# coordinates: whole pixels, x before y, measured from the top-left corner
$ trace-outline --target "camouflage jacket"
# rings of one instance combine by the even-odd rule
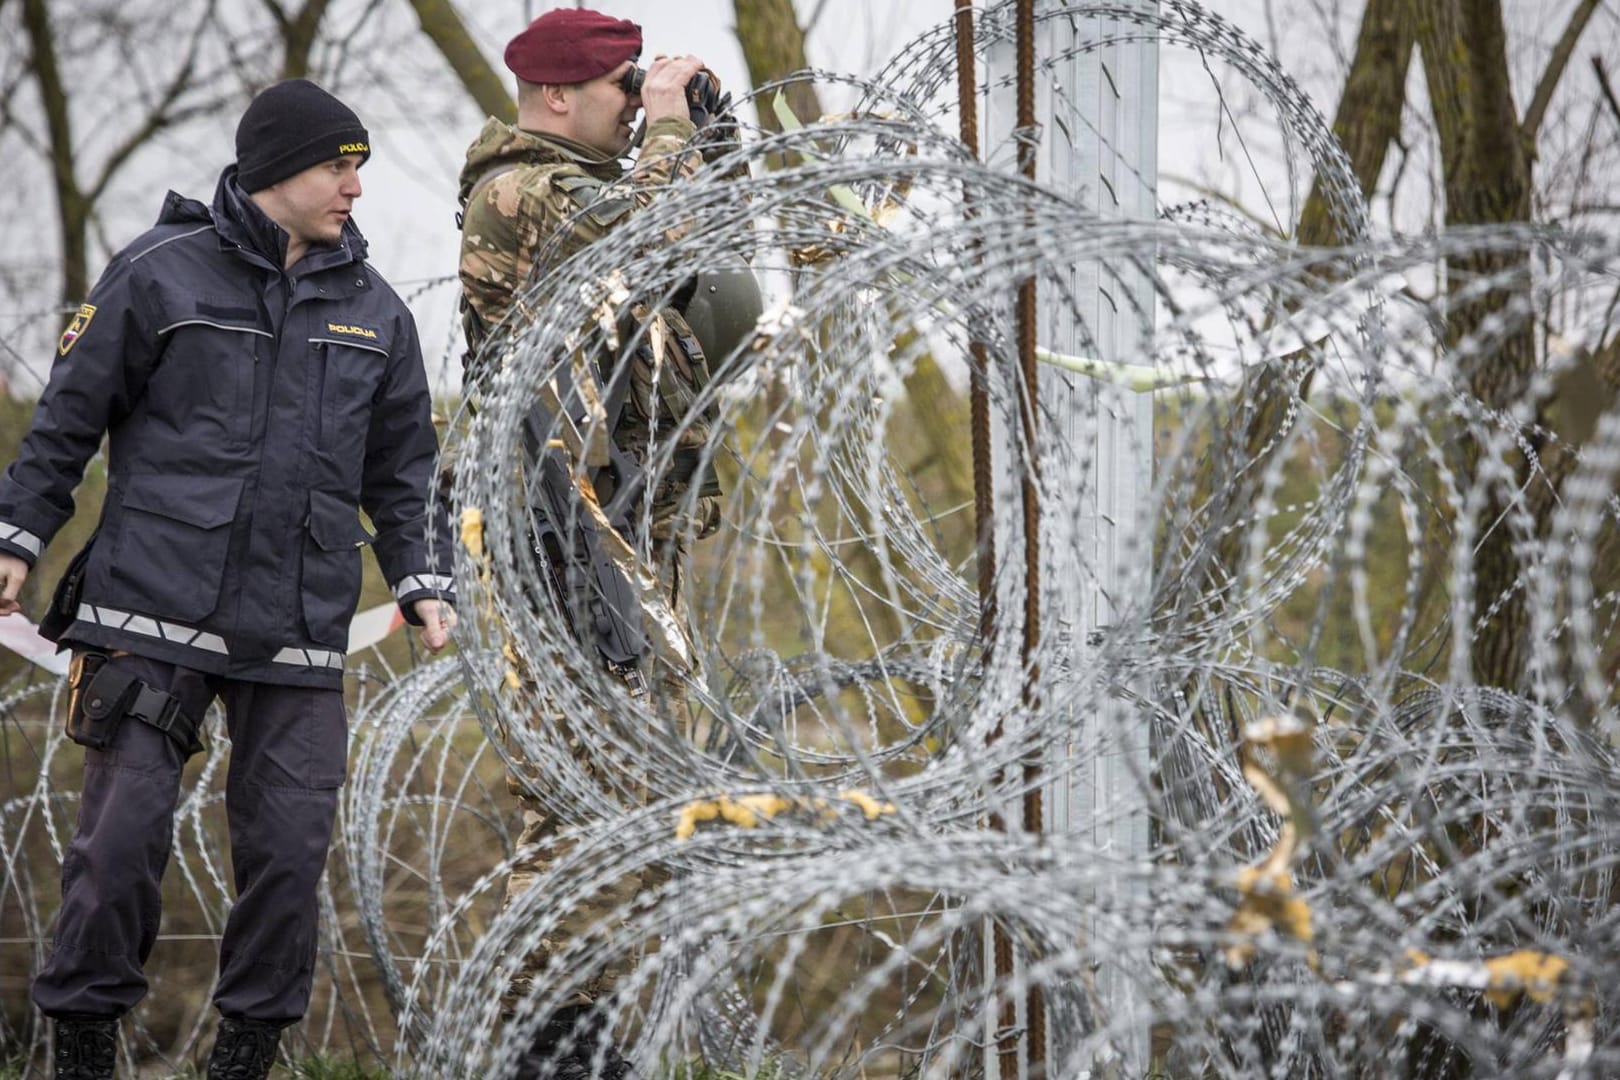
[[[507,317],[518,295],[534,277],[601,238],[660,195],[663,187],[694,174],[703,163],[700,154],[683,150],[696,130],[686,118],[664,119],[650,125],[635,167],[627,172],[619,161],[560,137],[527,131],[491,118],[469,148],[460,179],[462,238],[459,272],[464,298],[463,324],[468,346],[466,364],[473,365],[487,333]],[[641,304],[633,310],[649,331],[632,361],[630,392],[613,438],[638,463],[648,460],[657,433],[674,432],[676,469],[655,489],[652,538],[708,536],[718,524],[718,487],[710,473],[694,479],[703,485],[693,519],[673,517],[690,485],[684,474],[710,438],[711,416],[688,416],[709,376],[706,359],[684,318],[672,308],[651,309]],[[548,266],[535,265],[541,249],[547,249]],[[655,358],[650,343],[659,342],[665,355]]]

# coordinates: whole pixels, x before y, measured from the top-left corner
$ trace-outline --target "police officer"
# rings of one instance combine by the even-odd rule
[[[0,613],[12,611],[29,567],[73,512],[72,492],[104,434],[109,438],[107,495],[98,530],[59,587],[43,627],[75,652],[70,733],[88,745],[79,825],[63,862],[63,897],[52,956],[33,983],[33,1001],[54,1022],[57,1077],[112,1077],[118,1018],[144,996],[182,767],[210,700],[221,700],[231,741],[227,804],[236,897],[222,936],[215,1005],[222,1017],[207,1071],[210,1078],[265,1078],[283,1029],[306,1012],[317,944],[317,882],[323,868],[347,754],[342,663],[361,581],[360,548],[372,547],[398,602],[430,651],[444,647],[453,624],[448,523],[426,504],[438,446],[413,316],[366,260],[367,245],[351,218],[371,140],[353,111],[311,82],[294,79],[266,89],[250,103],[236,131],[236,163],[223,170],[211,206],[169,193],[156,226],[116,256],[61,338],[54,367],[18,456],[0,479]]]
[[[513,308],[516,295],[530,281],[605,236],[704,166],[703,155],[690,148],[698,129],[689,89],[701,74],[719,88],[696,56],[659,57],[639,74],[642,34],[637,24],[597,12],[570,8],[547,11],[510,41],[504,60],[518,80],[518,121],[515,126],[490,118],[469,149],[461,177],[463,236],[460,266],[470,373],[476,383],[480,347]],[[719,487],[701,465],[714,418],[696,404],[709,373],[707,360],[680,308],[640,303],[632,309],[643,324],[660,323],[662,332],[640,334],[623,411],[612,430],[613,441],[630,459],[643,463],[669,453],[670,469],[654,479],[650,518],[627,540],[658,574],[668,606],[684,625],[682,581],[685,542],[711,534],[719,523]],[[583,988],[576,999],[541,1027],[522,1076],[556,1067],[562,1076],[587,1075],[599,1033],[581,1030],[582,1023],[594,1026],[589,1007],[611,992],[622,971],[609,969]],[[562,822],[515,778],[509,785],[523,807],[524,826],[507,890],[509,904],[566,852],[555,837]],[[684,675],[661,665],[650,677],[651,707],[690,734]],[[533,988],[535,975],[560,942],[548,941],[526,960],[510,987],[508,1006]],[[582,905],[564,930],[607,916],[616,896]],[[631,148],[632,126],[643,109],[646,132],[635,165],[627,170],[621,160]],[[605,1045],[601,1077],[618,1078],[629,1070],[614,1048]],[[572,1058],[552,1063],[553,1051],[571,1033],[577,1046]],[[567,737],[569,718],[555,715],[530,721],[553,724]],[[604,763],[581,761],[587,772],[600,772]],[[640,672],[631,671],[633,694]]]

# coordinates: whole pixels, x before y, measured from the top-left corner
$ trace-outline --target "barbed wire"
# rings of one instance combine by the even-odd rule
[[[457,655],[366,682],[323,905],[328,929],[308,1045],[353,1049],[405,1076],[511,1076],[544,1020],[628,957],[634,974],[597,1007],[607,1030],[647,1076],[984,1076],[1013,1048],[1033,1075],[1195,1076],[1606,1075],[1620,1071],[1615,1025],[1617,805],[1613,562],[1620,425],[1610,401],[1553,409],[1561,379],[1606,344],[1620,239],[1519,226],[1376,239],[1354,176],[1323,121],[1288,77],[1243,33],[1194,3],[1164,0],[1156,14],[1121,5],[1043,6],[1042,20],[1107,28],[1042,59],[1041,74],[1133,41],[1200,50],[1266,95],[1328,195],[1345,247],[1300,250],[1204,204],[1111,221],[1085,192],[1032,183],[976,161],[949,132],[955,58],[946,28],[915,41],[874,81],[803,75],[856,90],[852,113],[745,136],[706,169],[531,285],[491,344],[448,437],[462,614]],[[570,629],[538,576],[532,446],[602,440],[609,420],[581,391],[591,357],[629,358],[641,344],[632,308],[667,303],[694,275],[745,269],[772,284],[770,308],[699,395],[715,419],[700,456],[726,488],[720,529],[702,539],[692,492],[670,538],[688,558],[676,611],[648,573],[631,578],[664,682],[678,681],[692,719],[635,695]],[[49,683],[0,700],[13,783],[0,824],[6,871],[0,927],[38,965],[54,907],[50,891],[75,799]],[[998,565],[988,634],[975,579],[971,492],[945,475],[921,375],[960,387],[975,343],[987,354],[999,549],[1023,544],[1016,486],[1032,477],[1040,503],[1041,610],[1054,613],[1022,657],[1023,568]],[[185,783],[174,844],[180,897],[214,933],[226,907],[217,738]],[[566,854],[513,902],[502,897],[514,858],[509,781],[565,824]],[[1043,304],[1039,435],[1022,436],[1012,295],[1031,276]],[[1529,616],[1523,680],[1511,691],[1477,685],[1470,654],[1502,610],[1522,602]],[[1531,331],[1563,341],[1511,395],[1482,401],[1469,382]],[[646,884],[552,953],[527,994],[503,1002],[519,964],[630,881]],[[126,1054],[184,1058],[205,1028],[200,997],[177,1033],[136,1019]],[[1521,570],[1507,595],[1475,597],[1479,551],[1505,529]],[[628,532],[653,534],[654,492],[674,453],[652,450]],[[1101,478],[1110,469],[1142,485],[1112,521]],[[1011,38],[1010,7],[983,18],[982,56]],[[37,1061],[44,1035],[26,1016],[4,1032]],[[1048,128],[1097,137],[1071,92],[1054,94],[1075,113]],[[1152,439],[1152,473],[1130,473],[1118,456]],[[1042,830],[1018,828],[1030,793],[1047,796]],[[533,405],[550,399],[581,418],[534,425]],[[1557,492],[1551,513],[1531,513],[1536,488]],[[1409,284],[1442,278],[1442,295],[1424,300]],[[1030,1054],[1036,1008],[1051,1043]],[[1141,426],[1144,387],[1154,387],[1152,432]],[[1119,338],[1141,343],[1129,356],[1098,355]],[[792,81],[759,90],[762,114]],[[1115,300],[1099,319],[1092,281]]]

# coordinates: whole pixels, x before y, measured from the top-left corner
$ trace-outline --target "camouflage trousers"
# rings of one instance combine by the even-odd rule
[[[641,892],[655,888],[669,879],[663,866],[651,866],[620,879],[570,908],[553,933],[526,956],[502,998],[503,1013],[511,1014],[519,1002],[533,992],[543,969],[563,943],[597,925],[621,916]],[[573,851],[575,840],[559,835],[565,823],[550,805],[536,796],[520,774],[509,771],[506,784],[521,808],[522,826],[513,863],[506,885],[504,906],[509,907]],[[691,739],[696,736],[686,689],[689,677],[654,659],[642,663],[647,686],[647,721]],[[600,786],[642,805],[648,796],[646,786],[607,782],[609,772],[622,773],[626,763],[603,760],[597,749],[579,737],[567,715],[553,714],[532,717],[531,722],[545,724],[565,742],[581,771]],[[656,942],[643,942],[635,951],[617,958],[578,986],[574,995],[560,1006],[589,1005],[611,993],[644,953],[656,947]],[[689,626],[686,601],[681,588],[685,557],[678,544],[664,544],[656,564],[663,597],[683,627]],[[519,747],[512,745],[512,759],[519,770],[526,766]],[[608,723],[623,723],[623,718],[598,716]]]

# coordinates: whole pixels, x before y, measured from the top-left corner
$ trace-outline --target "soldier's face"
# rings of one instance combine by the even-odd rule
[[[624,73],[635,64],[631,61],[626,61],[611,72],[575,87],[574,106],[571,115],[574,129],[570,137],[577,141],[611,156],[620,156],[628,150],[635,118],[641,106],[640,95],[626,95],[621,84]]]
[[[293,242],[308,245],[331,245],[337,243],[355,202],[362,193],[358,172],[363,159],[357,155],[344,155],[310,167],[254,195],[254,199],[269,216],[285,229]]]

